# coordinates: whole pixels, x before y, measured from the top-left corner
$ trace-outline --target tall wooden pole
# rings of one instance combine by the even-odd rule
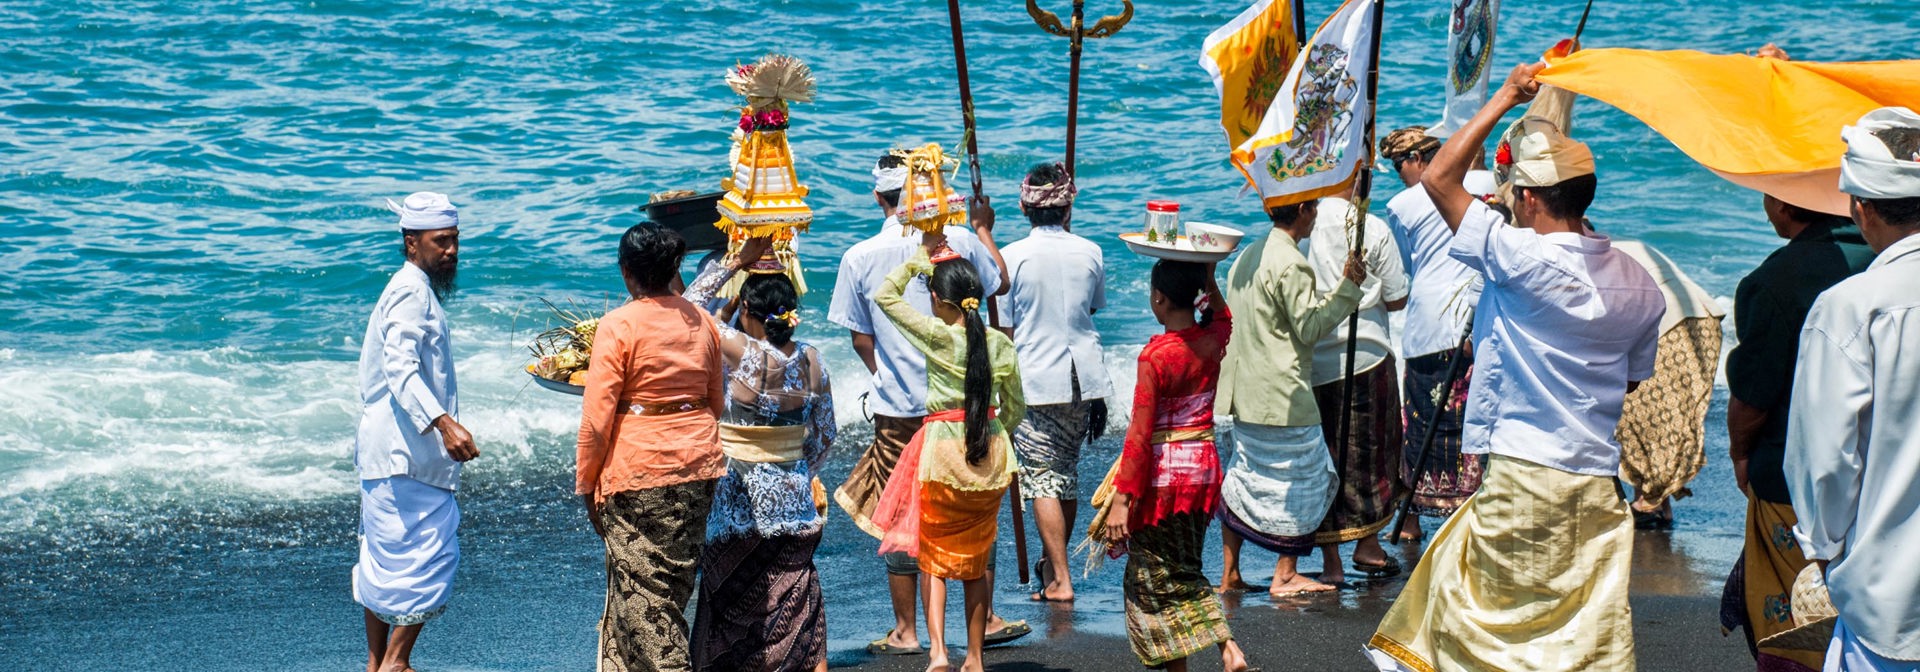
[[[971,94],[960,11],[959,0],[948,0],[951,34],[955,55],[959,94],[962,106],[964,129],[971,180],[973,198],[980,198],[983,193],[982,178],[979,162],[975,108]],[[1015,540],[1019,581],[1023,584],[1030,582],[1024,520],[1017,474],[1010,480],[1010,503]]]
[[[1064,165],[1069,177],[1074,176],[1077,123],[1078,96],[1084,31],[1084,0],[1074,0],[1072,4],[1070,47],[1070,74],[1065,156]]]
[[[1365,122],[1363,160],[1358,171],[1352,204],[1356,219],[1354,240],[1350,248],[1352,256],[1364,259],[1367,216],[1370,205],[1370,197],[1375,151],[1375,122],[1377,115],[1380,45],[1382,34],[1385,0],[1376,0],[1373,11],[1371,37],[1371,58],[1367,78],[1367,93],[1368,116]],[[1346,347],[1345,376],[1342,383],[1343,404],[1337,432],[1339,468],[1345,468],[1352,431],[1354,400],[1357,386],[1355,380],[1359,310],[1349,317]]]

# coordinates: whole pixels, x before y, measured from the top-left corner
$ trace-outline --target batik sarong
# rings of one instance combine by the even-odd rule
[[[1232,638],[1219,597],[1203,573],[1202,556],[1209,519],[1202,512],[1183,512],[1166,517],[1158,524],[1131,531],[1123,588],[1126,620],[1130,643],[1136,655],[1147,667],[1157,667],[1215,646]]]
[[[1078,464],[1082,445],[1087,438],[1090,401],[1073,403],[1029,406],[1023,421],[1012,433],[1012,441],[1021,466],[1020,495],[1028,500],[1041,497],[1069,500],[1078,499]]]
[[[422,624],[444,612],[460,555],[457,531],[461,517],[454,493],[401,475],[387,478],[361,481],[361,519],[359,559],[352,573],[353,598],[387,625],[403,626]]]
[[[1809,563],[1792,532],[1797,520],[1791,505],[1764,501],[1749,494],[1744,550],[1730,574],[1723,596],[1720,618],[1724,635],[1743,628],[1750,651],[1754,653],[1760,672],[1813,672],[1823,668],[1823,652],[1758,646],[1756,642],[1793,628],[1791,597],[1793,582]]]
[[[1222,502],[1217,515],[1229,528],[1261,546],[1275,552],[1296,555],[1301,537],[1310,551],[1312,542],[1335,497],[1339,481],[1320,426],[1282,427],[1239,422],[1231,430],[1231,442],[1235,449],[1221,487]]]
[[[694,589],[696,566],[700,556],[716,484],[713,479],[616,493],[606,499],[600,511],[605,534],[608,581],[606,609],[600,622],[599,672],[677,672],[691,669],[688,625],[683,614]]]
[[[1400,487],[1403,423],[1399,393],[1399,378],[1395,359],[1390,355],[1370,370],[1356,374],[1348,441],[1344,452],[1335,444],[1339,441],[1338,432],[1344,397],[1342,380],[1316,387],[1314,391],[1339,479],[1338,493],[1315,538],[1318,544],[1337,544],[1373,536],[1391,521]]]
[[[874,415],[873,422],[874,436],[872,442],[856,463],[848,477],[834,493],[834,499],[849,516],[856,526],[876,538],[882,538],[886,532],[872,522],[873,513],[888,480],[907,445],[923,424],[923,417],[902,418]]]
[[[1634,526],[1611,478],[1575,474],[1496,454],[1492,457],[1481,490],[1441,527],[1369,643],[1368,656],[1380,671],[1493,670],[1599,670],[1632,672],[1636,665],[1628,599]]]
[[[1418,515],[1448,517],[1480,487],[1486,463],[1485,455],[1463,455],[1461,451],[1465,401],[1472,368],[1472,353],[1453,350],[1408,359],[1404,382],[1406,401],[1402,482],[1412,486],[1412,511]],[[1448,380],[1448,369],[1454,357],[1465,357],[1450,389],[1442,391]],[[1433,443],[1423,462],[1423,447],[1429,426],[1437,427]],[[1445,404],[1443,413],[1435,403],[1436,393],[1441,391]]]
[[[1704,423],[1715,381],[1723,341],[1720,317],[1698,317],[1683,320],[1659,337],[1655,375],[1626,397],[1616,437],[1622,449],[1620,476],[1634,489],[1634,509],[1649,513],[1659,508],[1668,498],[1679,499],[1692,495],[1687,485],[1704,465]]]
[[[772,535],[744,534],[710,542],[700,556],[700,598],[692,635],[694,668],[703,671],[754,670],[768,672],[808,672],[824,659],[826,638],[824,604],[813,556],[823,534],[818,527],[809,533]]]

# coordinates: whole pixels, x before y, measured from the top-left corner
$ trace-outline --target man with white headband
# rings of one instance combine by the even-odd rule
[[[1806,557],[1822,567],[1838,618],[1825,661],[1826,670],[1920,671],[1920,573],[1913,569],[1914,551],[1920,544],[1920,444],[1920,308],[1920,199],[1920,116],[1908,108],[1875,109],[1841,132],[1847,147],[1841,166],[1840,189],[1850,197],[1852,217],[1878,256],[1867,270],[1835,285],[1816,300],[1803,328],[1792,397],[1784,469],[1797,521],[1794,532]]]
[[[851,247],[842,258],[827,319],[849,329],[853,347],[871,374],[871,392],[864,396],[874,424],[874,439],[834,497],[857,525],[877,537],[881,534],[871,519],[886,482],[902,452],[926,416],[927,378],[925,356],[903,337],[890,320],[881,318],[875,295],[889,273],[915,256],[915,247],[947,248],[975,266],[987,297],[1003,292],[1007,281],[992,234],[993,212],[983,196],[972,204],[969,227],[947,226],[939,237],[903,227],[895,216],[909,172],[901,152],[888,152],[873,167],[875,201],[886,218],[877,234]],[[868,651],[877,655],[923,655],[915,623],[919,576],[917,561],[903,552],[884,555],[895,622],[887,635],[869,643]],[[1025,623],[1008,623],[996,615],[988,621],[988,645],[1010,641],[1032,631]],[[916,309],[931,315],[931,297],[925,283],[914,282],[903,293],[908,303]],[[993,575],[994,562],[989,558],[988,579]]]
[[[460,423],[449,328],[441,301],[451,298],[459,251],[458,212],[445,195],[423,191],[386,205],[398,216],[406,262],[393,276],[371,314],[360,357],[360,411],[354,458],[361,494],[360,557],[352,573],[353,596],[363,607],[369,654],[368,669],[383,672],[410,670],[410,653],[423,626],[445,610],[460,553],[457,532],[461,514],[455,498],[462,464],[479,455],[471,435]]]
[[[1102,434],[1106,420],[1105,398],[1113,394],[1099,335],[1091,319],[1094,312],[1105,307],[1104,257],[1099,245],[1072,232],[1072,208],[1078,189],[1062,162],[1034,165],[1021,186],[1021,209],[1031,225],[1029,236],[1006,247],[1003,252],[1011,282],[1008,294],[999,302],[1000,326],[1011,328],[1022,374],[1027,413],[1011,436],[1021,467],[1020,496],[1030,503],[1043,554],[1036,573],[1041,589],[1031,596],[1038,601],[1069,602],[1075,598],[1068,556],[1068,534],[1077,521],[1078,467],[1081,444]]]
[[[1380,670],[1633,670],[1636,664],[1628,599],[1634,526],[1614,484],[1622,452],[1614,437],[1626,393],[1654,374],[1660,322],[1667,304],[1651,276],[1636,262],[1583,224],[1598,183],[1591,150],[1543,119],[1523,119],[1524,134],[1511,143],[1514,227],[1461,186],[1475,154],[1506,112],[1532,99],[1540,87],[1533,78],[1543,65],[1520,65],[1484,108],[1442,147],[1420,180],[1454,235],[1449,254],[1481,275],[1485,285],[1473,328],[1476,364],[1465,409],[1464,453],[1491,455],[1481,488],[1443,525],[1368,645],[1368,656]]]

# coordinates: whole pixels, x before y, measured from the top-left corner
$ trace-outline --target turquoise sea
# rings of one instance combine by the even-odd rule
[[[802,56],[818,74],[819,100],[795,108],[791,139],[818,218],[803,247],[811,285],[802,332],[830,356],[848,430],[826,477],[837,485],[868,436],[857,415],[864,377],[841,331],[823,319],[839,253],[878,227],[867,168],[887,148],[962,137],[944,3],[934,0],[597,2],[11,0],[0,11],[0,373],[0,669],[345,669],[364,660],[357,609],[347,594],[357,518],[351,461],[356,347],[370,306],[402,256],[382,199],[424,189],[450,193],[464,215],[461,293],[452,305],[465,417],[485,455],[466,472],[464,555],[453,611],[430,628],[416,662],[434,669],[584,669],[601,600],[600,550],[569,491],[577,400],[526,385],[524,342],[546,322],[539,298],[603,305],[618,293],[615,239],[652,192],[717,186],[735,113],[722,70],[773,49]],[[1097,318],[1124,395],[1139,345],[1156,330],[1144,298],[1146,264],[1117,243],[1150,197],[1180,200],[1188,219],[1258,227],[1260,210],[1227,163],[1213,86],[1196,62],[1202,38],[1244,8],[1242,2],[1142,0],[1132,23],[1115,38],[1088,43],[1083,89],[1076,229],[1107,249],[1113,306]],[[1597,152],[1603,192],[1592,217],[1605,231],[1654,243],[1719,296],[1778,243],[1758,211],[1758,196],[1718,180],[1631,117],[1585,100],[1577,126]],[[1803,60],[1911,58],[1916,25],[1910,0],[1702,0],[1662,3],[1598,0],[1587,45],[1744,51],[1775,40]],[[1015,185],[1027,166],[1062,153],[1066,42],[1038,31],[1017,0],[966,1],[965,9],[987,191],[1000,203],[1002,243],[1022,237]],[[1447,2],[1389,2],[1380,91],[1383,129],[1438,119]],[[836,514],[821,554],[836,664],[885,627],[872,542]],[[1674,538],[1701,578],[1724,572],[1737,544],[1739,511],[1717,438]],[[1496,71],[1533,58],[1572,29],[1582,5],[1574,0],[1506,1]],[[1118,634],[1118,571],[1088,579],[1072,627]],[[1094,476],[1118,448],[1109,440],[1086,457]],[[1015,601],[1010,563],[1003,563],[1002,594]],[[1038,618],[1032,606],[1009,604],[1009,616]],[[1332,3],[1306,0],[1315,24]],[[1113,3],[1092,0],[1090,14],[1117,12]],[[1399,183],[1381,172],[1382,202]]]

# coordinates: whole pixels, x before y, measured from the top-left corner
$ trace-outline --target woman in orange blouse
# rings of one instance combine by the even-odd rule
[[[695,572],[717,479],[726,473],[716,424],[723,409],[723,369],[717,331],[708,315],[672,290],[686,246],[677,233],[649,223],[629,228],[620,242],[619,264],[632,300],[600,319],[587,372],[577,450],[576,492],[582,495],[589,518],[607,546],[608,597],[600,628],[600,670],[690,670],[688,627],[682,614],[694,588]]]

